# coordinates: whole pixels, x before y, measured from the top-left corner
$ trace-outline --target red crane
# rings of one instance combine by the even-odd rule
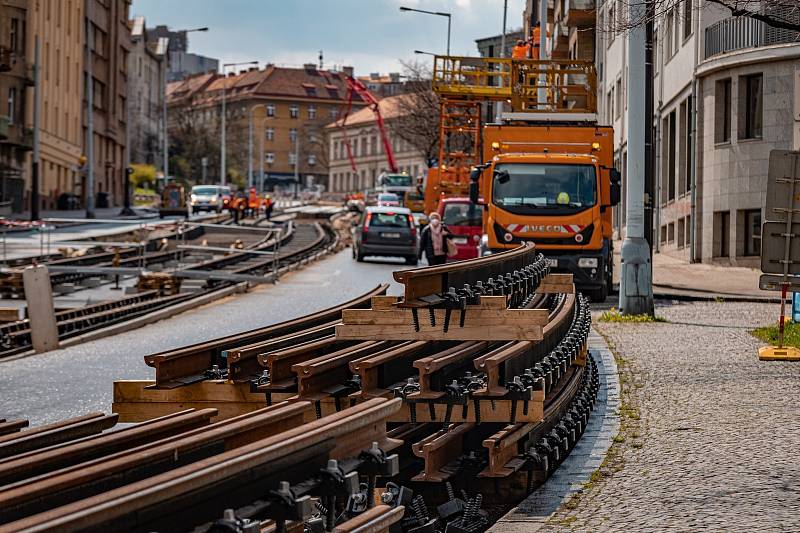
[[[368,89],[361,81],[350,76],[345,75],[345,80],[348,87],[348,95],[340,125],[343,134],[344,142],[348,157],[353,171],[357,170],[352,152],[351,145],[347,135],[347,131],[345,125],[352,107],[354,96],[358,95],[363,101],[367,102],[368,106],[374,113],[389,168],[393,172],[397,172],[398,169],[391,145],[386,131],[384,122],[380,112],[378,100],[372,95]]]

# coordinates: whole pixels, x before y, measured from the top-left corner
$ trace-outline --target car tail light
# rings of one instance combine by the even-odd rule
[[[474,234],[472,238],[475,243],[479,243],[481,239],[481,236],[478,234]]]
[[[367,233],[372,216],[372,213],[367,213],[367,215],[363,228],[363,233]]]
[[[414,222],[413,216],[412,215],[408,215],[408,219],[409,223],[410,231],[412,237],[416,237],[416,228]]]

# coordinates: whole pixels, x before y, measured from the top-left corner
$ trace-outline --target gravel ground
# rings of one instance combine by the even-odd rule
[[[0,418],[27,418],[33,424],[47,423],[92,411],[109,411],[112,400],[112,383],[118,379],[154,379],[153,370],[144,364],[143,357],[148,354],[248,330],[311,313],[350,299],[382,283],[391,282],[391,271],[407,268],[403,263],[389,259],[375,262],[355,263],[348,249],[282,278],[280,284],[262,286],[244,295],[233,296],[136,330],[60,350],[9,361],[0,361]],[[399,294],[399,284],[389,290],[394,294]]]
[[[770,304],[708,302],[659,307],[656,314],[667,319],[668,323],[594,323],[617,353],[623,387],[621,414],[622,429],[604,463],[583,492],[561,507],[543,531],[573,530],[578,531],[751,531],[800,530],[800,520],[795,512],[800,502],[800,461],[795,453],[798,440],[797,411],[794,400],[800,381],[800,366],[784,362],[758,362],[757,350],[761,343],[748,334],[749,329],[777,321],[779,306]]]

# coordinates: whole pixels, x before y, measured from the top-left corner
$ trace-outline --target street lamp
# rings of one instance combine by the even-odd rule
[[[229,67],[233,67],[247,65],[258,65],[258,61],[251,61],[247,62],[227,63],[222,66],[223,83],[222,88],[222,112],[221,135],[221,139],[220,170],[221,174],[220,179],[220,184],[224,186],[226,183],[226,90],[227,84],[226,69]]]
[[[428,55],[435,56],[436,54],[430,52],[419,50],[414,50],[414,54],[424,55]]]
[[[262,103],[258,103],[250,107],[249,111],[248,130],[248,188],[253,187],[253,166],[252,162],[253,142],[253,115],[256,108],[263,107],[266,109],[266,104]],[[263,136],[263,121],[261,135]],[[263,137],[262,139],[262,149],[263,147]],[[263,176],[263,169],[262,171],[262,178]]]
[[[435,12],[423,10],[401,6],[399,9],[403,12],[415,12],[433,15],[447,17],[448,21],[447,38],[447,55],[450,56],[450,46],[451,24],[451,14],[444,12]]]
[[[169,174],[169,154],[167,116],[167,67],[169,59],[169,48],[167,40],[163,53],[162,68],[163,72],[162,77],[163,93],[162,112],[163,122],[162,126],[163,130],[163,162],[162,166],[165,184],[167,183]],[[209,32],[209,27],[202,27],[185,30],[179,30],[174,33]]]

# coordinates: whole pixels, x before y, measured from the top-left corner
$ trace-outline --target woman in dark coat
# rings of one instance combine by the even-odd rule
[[[438,212],[434,212],[429,215],[429,222],[422,231],[420,237],[420,245],[418,255],[421,258],[424,252],[429,265],[440,265],[445,263],[447,259],[447,240],[451,238],[451,234],[445,225],[444,225]]]

